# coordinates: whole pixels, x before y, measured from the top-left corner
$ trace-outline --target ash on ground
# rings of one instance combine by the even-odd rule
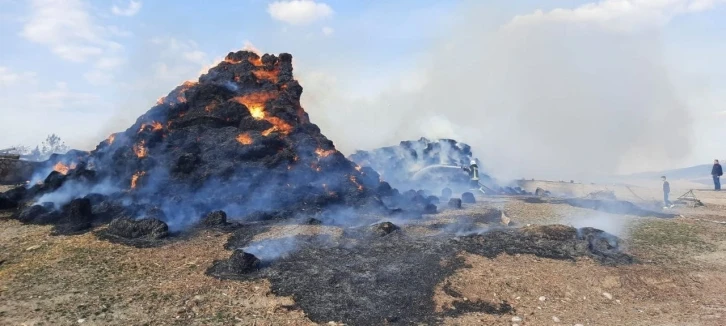
[[[620,239],[601,231],[590,228],[581,229],[560,225],[509,228],[498,226],[499,211],[490,208],[487,212],[473,218],[466,235],[460,236],[454,227],[449,229],[425,220],[416,223],[401,225],[384,221],[354,228],[346,228],[335,236],[301,236],[262,240],[254,240],[256,232],[267,232],[270,228],[257,226],[258,231],[243,228],[235,232],[226,247],[235,250],[229,259],[216,262],[207,272],[211,276],[224,279],[248,280],[255,278],[268,278],[276,295],[292,296],[296,303],[314,322],[325,323],[332,320],[351,325],[364,325],[394,323],[405,325],[439,323],[443,317],[474,311],[499,315],[514,313],[513,308],[506,302],[475,302],[436,314],[433,299],[435,289],[458,269],[466,267],[459,255],[463,252],[490,257],[502,254],[528,254],[554,259],[573,260],[586,257],[605,265],[635,264],[634,258],[620,251]],[[261,269],[234,268],[239,265],[240,249],[265,263]],[[314,226],[326,228],[335,228],[331,226]],[[251,256],[244,261],[254,261]],[[482,228],[484,222],[489,228]]]

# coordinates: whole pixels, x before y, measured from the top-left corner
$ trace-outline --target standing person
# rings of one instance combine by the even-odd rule
[[[469,174],[470,178],[470,188],[473,189],[478,189],[480,188],[479,181],[479,177],[478,166],[475,158],[470,161],[470,166],[468,167],[462,166],[462,169],[466,171]]]
[[[666,177],[662,175],[661,179],[663,180],[664,206],[665,204],[664,208],[667,208],[675,206],[669,201],[670,186],[668,181],[666,181]]]
[[[714,164],[712,169],[711,174],[713,178],[714,186],[716,191],[720,191],[721,189],[720,178],[723,174],[723,171],[721,165],[720,165],[718,160],[714,160]]]

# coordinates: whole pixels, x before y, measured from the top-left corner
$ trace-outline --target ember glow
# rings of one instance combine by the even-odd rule
[[[232,64],[237,64],[241,62],[242,61],[235,60],[231,58],[225,58],[224,61],[225,63]]]
[[[53,170],[62,174],[65,175],[71,170],[75,168],[76,164],[74,163],[72,163],[70,167],[66,165],[61,162],[58,162],[54,165]]]
[[[279,71],[277,70],[257,70],[252,72],[254,74],[256,78],[261,79],[269,80],[273,82],[273,83],[277,83],[278,81],[278,75]]]
[[[250,57],[248,59],[249,62],[258,67],[263,66],[263,64],[260,57],[256,58]]]
[[[320,148],[316,148],[315,153],[320,157],[326,157],[336,152],[336,150],[324,150]]]
[[[363,190],[363,186],[359,183],[355,177],[356,176],[350,176],[350,181],[354,183],[357,187],[359,191],[361,191]]]
[[[244,145],[249,145],[253,143],[253,141],[249,134],[250,133],[242,133],[236,137],[236,140],[240,143]]]
[[[237,102],[246,106],[253,117],[258,120],[265,118],[265,103],[269,100],[274,98],[278,95],[274,92],[259,92],[233,98],[233,100]]]
[[[278,94],[275,92],[261,92],[257,93],[254,93],[234,98],[233,100],[247,107],[252,117],[257,120],[261,120],[263,119],[271,123],[274,126],[262,132],[263,137],[275,132],[280,132],[287,135],[292,131],[293,127],[282,119],[272,116],[267,116],[265,110],[265,103],[271,99],[275,98]]]
[[[153,131],[158,131],[163,129],[163,125],[159,122],[155,121],[150,124],[145,124],[147,123],[142,124],[138,132],[142,132],[147,126],[151,126],[151,127]]]
[[[133,148],[133,149],[135,153],[138,158],[142,158],[146,156],[147,154],[147,150],[145,146],[145,143],[142,139],[139,143],[134,145]]]
[[[217,102],[212,102],[205,106],[205,111],[207,112],[211,112],[216,108],[217,104]]]
[[[253,105],[248,107],[249,111],[253,118],[257,119],[255,120],[260,120],[264,118],[265,116],[264,107],[262,106],[257,105]]]
[[[186,96],[185,94],[188,89],[197,84],[197,82],[191,81],[186,81],[181,85],[182,89],[179,90],[177,97],[177,102],[180,103],[184,103],[188,100],[186,100]]]
[[[274,117],[268,117],[264,119],[274,125],[270,128],[262,132],[262,136],[267,136],[273,132],[278,132],[282,133],[286,135],[292,131],[293,127],[280,118]]]
[[[335,192],[328,189],[327,184],[322,184],[323,189],[325,190],[327,194],[331,196],[335,196],[336,194]]]
[[[145,175],[145,171],[138,171],[132,176],[130,186],[131,189],[135,189],[137,185],[138,180],[141,176]]]

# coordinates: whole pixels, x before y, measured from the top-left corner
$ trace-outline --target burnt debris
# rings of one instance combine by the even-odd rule
[[[473,193],[469,192],[465,192],[461,194],[461,199],[463,203],[475,203],[476,201],[475,197],[474,197]]]
[[[326,323],[331,320],[351,325],[376,325],[394,321],[402,325],[417,324],[438,324],[445,317],[474,311],[499,315],[514,313],[514,309],[506,302],[491,302],[481,301],[469,302],[455,301],[454,308],[436,314],[433,299],[435,290],[460,268],[467,268],[458,254],[464,252],[493,258],[501,254],[529,254],[553,259],[572,260],[582,257],[588,257],[602,264],[610,265],[631,264],[635,262],[632,257],[620,251],[620,240],[600,230],[589,228],[577,229],[562,225],[525,227],[520,229],[491,229],[486,232],[454,238],[456,230],[444,231],[443,236],[416,236],[389,222],[385,222],[362,228],[360,232],[344,232],[342,237],[333,241],[321,242],[312,237],[298,242],[290,242],[283,239],[271,240],[262,246],[277,253],[278,259],[268,261],[257,269],[248,267],[251,258],[240,258],[238,249],[249,245],[249,231],[241,228],[231,237],[227,247],[235,251],[229,260],[217,262],[206,272],[214,277],[241,280],[263,277],[270,280],[274,294],[293,297],[296,303],[316,323]],[[492,222],[501,211],[492,209],[481,216],[477,216],[469,220]],[[460,295],[449,290],[444,285],[444,291],[457,299]]]
[[[394,224],[390,222],[384,222],[376,224],[370,228],[376,234],[380,236],[385,236],[392,233],[400,230],[400,228]]]
[[[219,211],[214,211],[207,214],[202,218],[201,224],[208,227],[219,227],[228,225],[227,219],[227,215],[224,211],[218,210]]]
[[[451,208],[458,209],[462,208],[462,200],[459,198],[451,198],[450,200],[449,198],[448,207]]]
[[[160,244],[160,240],[169,236],[169,229],[167,224],[160,220],[152,218],[144,218],[138,220],[126,217],[122,217],[113,220],[109,223],[107,228],[98,232],[98,236],[109,241],[139,247],[148,247],[155,246]]]
[[[208,269],[208,273],[216,275],[217,277],[224,278],[225,276],[233,278],[243,275],[258,271],[262,263],[256,256],[241,249],[235,249],[228,260],[215,261],[213,265]]]
[[[646,217],[669,218],[673,218],[677,216],[676,214],[672,214],[660,212],[649,209],[643,208],[629,201],[606,199],[569,198],[571,199],[562,199],[550,200],[549,203],[562,204],[566,204],[571,206],[595,210],[601,211],[613,214],[632,215]]]

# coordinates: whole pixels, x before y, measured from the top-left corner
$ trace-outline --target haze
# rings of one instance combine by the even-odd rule
[[[208,6],[116,1],[109,6],[83,1],[7,1],[2,1],[0,41],[10,48],[0,56],[0,110],[4,124],[0,134],[0,148],[21,144],[34,145],[54,131],[74,148],[91,149],[111,133],[125,129],[160,97],[185,80],[198,78],[199,72],[234,50],[254,47],[263,52],[290,52],[295,58],[296,76],[304,87],[303,104],[313,120],[343,153],[389,145],[408,139],[446,137],[470,144],[487,171],[500,178],[540,178],[589,179],[608,174],[660,169],[702,163],[724,156],[723,123],[726,118],[721,104],[726,68],[720,59],[726,52],[718,35],[724,31],[722,1],[680,1],[610,0],[588,3],[584,1],[460,2],[404,1],[393,4],[364,4],[341,1],[230,1]],[[194,24],[176,18],[194,14]]]

